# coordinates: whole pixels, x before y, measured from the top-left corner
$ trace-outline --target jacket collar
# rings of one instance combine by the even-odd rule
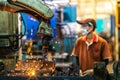
[[[95,32],[93,35],[93,42],[98,42],[98,36]],[[84,35],[83,39],[86,43],[87,37],[88,36],[85,36]]]

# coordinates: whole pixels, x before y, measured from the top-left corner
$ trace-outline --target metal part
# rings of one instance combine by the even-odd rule
[[[0,63],[0,72],[2,72],[3,71],[5,67],[3,62],[1,60]]]
[[[113,65],[114,76],[116,80],[119,80],[120,78],[120,61],[115,61]]]
[[[108,74],[106,67],[106,66],[105,62],[95,62],[94,65],[94,75],[93,76],[95,80],[107,80]]]
[[[37,33],[37,36],[44,36],[42,37],[47,36],[48,36],[52,38],[53,35],[52,30],[53,29],[49,28],[49,23],[44,21],[41,21],[41,25],[40,23]]]
[[[70,56],[70,60],[71,58],[70,62],[65,62],[67,63],[63,62],[56,63],[56,68],[54,74],[56,76],[79,76],[79,72],[80,68],[78,64],[78,57],[76,56]]]

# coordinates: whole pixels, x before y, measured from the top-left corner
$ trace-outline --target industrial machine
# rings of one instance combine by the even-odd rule
[[[50,41],[53,35],[52,30],[49,26],[49,22],[50,18],[54,17],[53,16],[53,13],[51,9],[46,5],[39,0],[31,0],[26,2],[26,0],[0,0],[0,9],[1,11],[5,11],[13,13],[25,13],[31,16],[40,22],[40,24],[38,28],[37,35],[38,36],[42,39],[42,54],[43,52],[42,58],[36,59],[35,60],[33,59],[28,60],[24,61],[17,61],[16,64],[15,68],[11,70],[9,70],[5,72],[7,76],[34,76],[36,73],[36,76],[62,76],[63,73],[62,73],[65,69],[69,69],[71,68],[73,72],[72,71],[70,75],[74,75],[78,76],[79,74],[78,65],[76,70],[75,68],[77,66],[72,64],[71,63],[67,65],[66,64],[66,68],[64,68],[64,65],[59,68],[62,68],[63,70],[55,69],[56,68],[55,64],[56,64],[54,60],[49,61],[47,57],[49,57],[50,56],[46,56],[46,54],[48,50]],[[17,35],[2,35],[2,38],[7,37],[13,36],[17,36],[18,38],[21,36]],[[27,53],[31,53],[31,45],[30,45],[27,51],[29,52]],[[67,75],[66,71],[64,74],[65,75]],[[1,68],[3,69],[3,64]],[[70,72],[70,70],[68,70],[69,73],[70,73]],[[74,68],[72,67],[73,65],[74,67]],[[32,42],[31,43],[32,45]]]
[[[46,53],[49,46],[49,42],[51,39],[53,35],[52,30],[49,26],[49,22],[50,18],[54,17],[53,16],[53,13],[51,9],[40,1],[41,0],[32,0],[28,1],[24,0],[0,0],[0,9],[1,11],[5,11],[13,13],[25,13],[31,16],[40,22],[40,24],[38,28],[37,36],[39,36],[42,40],[42,47],[43,55],[42,59],[38,60],[33,60],[33,59],[25,61],[17,61],[15,68],[15,71],[19,72],[19,74],[21,74],[26,73],[27,75],[26,70],[27,71],[29,75],[29,70],[31,73],[31,69],[33,72],[33,68],[35,69],[34,71],[40,71],[38,72],[42,75],[46,75],[44,73],[48,74],[49,73],[53,72],[54,69],[51,69],[55,67],[55,63],[54,61],[50,61],[46,60]],[[21,36],[17,35],[6,35],[2,34],[1,37],[1,38],[5,39],[11,37],[11,36],[14,37],[14,36],[18,38],[15,40],[19,40],[20,37],[22,37],[22,34]],[[28,47],[28,53],[31,53],[31,48],[32,44],[29,49]],[[31,64],[35,65],[32,67]],[[20,43],[18,42],[17,42],[15,43]],[[15,46],[20,46],[18,45],[17,45]],[[24,64],[26,65],[23,65]],[[48,70],[49,69],[51,70]]]
[[[23,0],[0,0],[0,9],[1,11],[5,11],[13,13],[25,13],[31,16],[40,22],[40,24],[37,32],[37,36],[39,36],[42,40],[42,49],[43,53],[42,58],[36,59],[31,59],[24,61],[17,61],[16,64],[15,68],[11,70],[5,71],[4,70],[4,65],[1,61],[0,68],[1,73],[0,80],[20,80],[18,79],[25,80],[61,80],[95,80],[94,78],[95,76],[98,80],[101,80],[106,78],[106,76],[107,75],[103,76],[99,75],[99,74],[94,76],[94,77],[88,76],[83,77],[79,76],[79,67],[78,60],[76,56],[71,56],[71,59],[69,63],[56,63],[54,60],[54,58],[48,59],[48,57],[50,58],[51,56],[46,56],[46,54],[48,50],[50,41],[53,35],[52,30],[49,26],[49,20],[53,17],[53,13],[51,9],[41,1],[39,0],[27,0],[29,1]],[[94,65],[94,70],[96,74],[100,72],[99,71],[103,74],[106,74],[106,72],[102,70],[105,70],[105,68],[104,63],[98,63]],[[116,77],[111,79],[114,80],[118,80],[119,76],[119,71],[116,70],[119,70],[119,66],[117,62],[114,68],[115,68]],[[1,38],[5,38],[11,36],[17,36],[19,39],[18,35],[11,35],[7,36],[3,34]],[[28,49],[31,49],[31,45],[30,48]],[[30,52],[30,50],[27,51]],[[100,79],[98,79],[99,76]]]

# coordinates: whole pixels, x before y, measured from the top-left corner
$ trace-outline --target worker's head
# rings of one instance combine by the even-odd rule
[[[94,31],[96,27],[96,21],[93,19],[91,18],[87,18],[89,19],[81,20],[77,20],[77,23],[81,24],[83,29],[84,27],[87,31],[89,33]]]

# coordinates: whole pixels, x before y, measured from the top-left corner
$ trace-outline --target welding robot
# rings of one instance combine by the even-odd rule
[[[46,52],[47,52],[48,47],[51,39],[52,39],[53,34],[52,30],[49,26],[49,21],[53,16],[53,11],[46,5],[41,1],[39,0],[0,0],[0,10],[3,11],[7,11],[13,13],[21,13],[19,12],[25,13],[31,16],[36,19],[40,22],[40,24],[38,28],[37,35],[38,36],[42,39],[42,45],[43,43],[42,47],[45,53]],[[68,70],[68,72],[66,76],[66,78],[62,73],[61,71],[61,75],[57,77],[57,75],[52,76],[54,77],[49,78],[47,77],[47,80],[49,79],[50,80],[57,80],[55,79],[60,80],[94,80],[94,78],[86,76],[84,77],[79,76],[79,68],[77,62],[78,64],[76,56],[72,56],[71,60],[74,64],[68,66],[70,66],[73,68],[68,67],[70,68],[63,68],[64,74],[65,74],[66,70]],[[96,74],[100,72],[98,71],[101,71],[101,74],[95,75],[98,76],[100,79],[97,80],[104,80],[106,79],[102,77],[107,77],[105,76],[101,77],[100,75],[105,73],[104,72],[105,67],[103,63],[96,63],[98,64],[94,65],[95,66],[95,70]],[[119,76],[119,71],[120,71],[118,67],[119,67],[118,64],[120,62],[116,62],[114,66],[114,71],[116,74],[113,80],[119,80],[119,77],[118,79],[115,77]],[[6,80],[4,75],[4,77],[2,77],[2,75],[0,79],[4,79]],[[70,72],[70,70],[68,69],[72,69],[73,71],[74,72]],[[72,74],[68,74],[68,73],[74,73]],[[62,76],[63,76],[65,77],[59,77]],[[46,80],[46,78],[44,78],[45,80]]]

